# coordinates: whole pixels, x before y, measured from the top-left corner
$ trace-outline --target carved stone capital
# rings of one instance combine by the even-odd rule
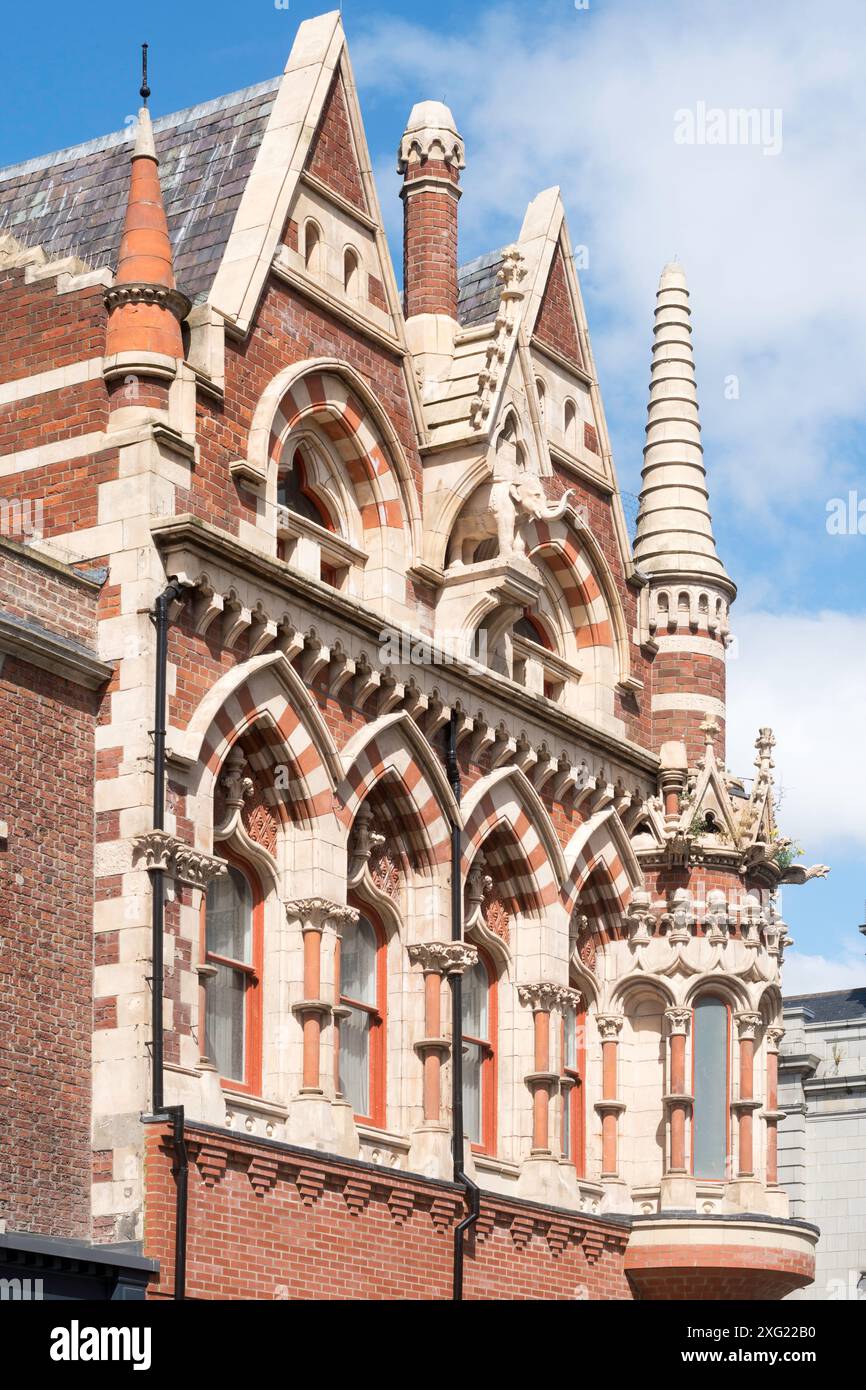
[[[540,982],[532,984],[518,985],[518,997],[521,1004],[530,1007],[533,1012],[548,1012],[559,1006],[562,987],[550,982]]]
[[[746,1011],[734,1014],[739,1040],[753,1040],[762,1020],[760,1014]]]
[[[631,901],[624,917],[624,922],[629,931],[631,942],[648,942],[656,926],[656,917],[652,909],[652,899],[650,893],[644,890],[638,890],[633,893]]]
[[[349,842],[349,854],[348,877],[350,884],[356,883],[362,876],[372,854],[384,848],[387,837],[374,829],[373,823],[374,819],[373,812],[368,803],[364,802],[358,810],[352,829]]]
[[[284,902],[288,922],[300,921],[302,931],[324,932],[327,928],[339,935],[344,927],[357,923],[360,915],[357,909],[320,897],[291,900]]]
[[[765,1034],[768,1052],[778,1052],[781,1041],[785,1034],[785,1030],[782,1026],[776,1025],[768,1026]]]
[[[416,943],[409,945],[407,949],[411,963],[421,965],[424,973],[437,973],[444,975],[460,974],[477,963],[478,952],[476,947],[468,943],[457,941],[431,941],[424,943]]]
[[[664,1015],[668,1023],[668,1030],[671,1035],[678,1034],[687,1035],[691,1024],[692,1011],[687,1008],[674,1007],[666,1010]]]
[[[624,1018],[620,1015],[597,1015],[596,1020],[598,1030],[603,1041],[618,1041],[618,1036],[622,1028]]]
[[[227,872],[227,865],[225,861],[186,845],[164,830],[150,830],[134,837],[133,844],[135,857],[143,861],[147,870],[160,870],[179,882],[198,888],[206,889],[211,880]]]

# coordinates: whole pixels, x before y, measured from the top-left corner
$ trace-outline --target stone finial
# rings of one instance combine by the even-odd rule
[[[397,172],[405,175],[410,165],[429,159],[441,162],[456,170],[465,168],[465,148],[450,109],[443,103],[431,99],[414,104],[400,143],[397,159]]]

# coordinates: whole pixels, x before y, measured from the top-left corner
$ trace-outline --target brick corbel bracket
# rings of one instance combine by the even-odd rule
[[[201,889],[206,889],[211,880],[228,872],[225,861],[189,847],[167,832],[160,830],[152,830],[135,836],[133,840],[134,851],[137,858],[144,861],[144,867],[148,870],[161,870],[176,881]]]

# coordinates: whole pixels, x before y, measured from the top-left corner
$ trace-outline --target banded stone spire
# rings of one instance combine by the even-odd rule
[[[713,579],[733,597],[736,590],[718,555],[711,523],[702,447],[691,332],[691,316],[686,278],[682,266],[675,262],[664,266],[657,294],[650,392],[642,484],[634,553],[637,567],[653,576]]]

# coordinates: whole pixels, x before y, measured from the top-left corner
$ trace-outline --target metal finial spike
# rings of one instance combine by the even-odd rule
[[[151,89],[148,85],[148,61],[147,57],[148,51],[148,43],[142,43],[142,84],[140,88],[140,95],[145,106],[151,93]]]

